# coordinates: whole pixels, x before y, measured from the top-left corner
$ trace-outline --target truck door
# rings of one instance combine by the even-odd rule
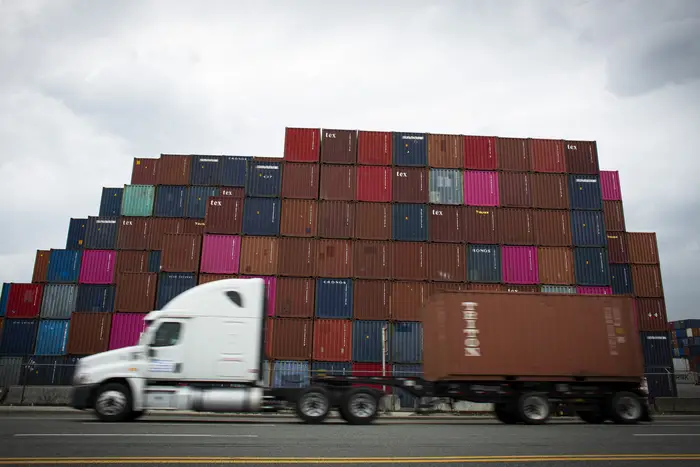
[[[184,370],[183,366],[184,360],[184,341],[187,324],[185,320],[175,319],[166,319],[156,324],[157,328],[153,334],[153,338],[148,348],[148,364],[147,377],[150,380],[176,379],[182,379]]]

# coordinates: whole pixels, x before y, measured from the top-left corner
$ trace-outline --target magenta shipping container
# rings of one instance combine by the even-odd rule
[[[602,194],[602,199],[608,201],[620,201],[622,200],[620,183],[618,171],[600,171],[600,182]]]
[[[536,284],[539,282],[538,259],[537,247],[522,246],[504,246],[502,249],[502,268],[503,282],[509,284]]]
[[[110,284],[114,283],[114,275],[116,256],[116,251],[108,250],[85,250],[83,253],[80,273],[79,278],[79,283],[84,284]]]
[[[576,290],[577,294],[586,295],[612,295],[613,293],[612,287],[604,286],[606,287],[586,286],[577,286]]]
[[[140,334],[145,329],[145,324],[144,319],[147,314],[137,313],[115,313],[112,318],[112,322],[110,334],[109,350],[117,349],[135,345],[138,341]]]
[[[241,245],[241,240],[239,236],[227,235],[204,235],[201,258],[200,269],[200,273],[225,274],[237,274],[239,271],[239,265]]]
[[[464,201],[466,205],[475,206],[500,206],[499,188],[498,173],[491,171],[466,171],[464,177]]]
[[[266,276],[239,276],[242,278],[260,278],[264,279],[267,293],[267,316],[274,316],[275,312],[276,288],[276,277]]]

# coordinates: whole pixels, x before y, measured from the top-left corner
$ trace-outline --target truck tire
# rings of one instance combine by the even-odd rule
[[[588,411],[578,411],[577,414],[578,416],[583,422],[591,424],[601,424],[605,422],[606,418],[604,414],[600,411],[596,410],[592,410]]]
[[[132,413],[132,402],[131,393],[128,387],[120,383],[109,383],[98,388],[95,397],[94,408],[97,416],[101,421],[110,422],[120,422],[129,420]]]
[[[328,417],[330,410],[330,399],[328,391],[324,388],[320,387],[309,387],[302,392],[295,404],[295,408],[297,416],[306,423],[313,424],[322,423]]]
[[[528,425],[538,425],[546,423],[551,415],[551,407],[547,396],[544,394],[536,392],[528,392],[522,394],[519,398],[517,404],[517,409],[516,413],[518,418],[524,423]]]
[[[496,418],[501,422],[505,424],[518,424],[518,416],[511,404],[497,403],[499,404],[495,404],[494,411]]]
[[[349,423],[355,425],[362,425],[369,424],[377,418],[379,407],[379,400],[374,392],[370,389],[361,387],[351,389],[345,392],[341,399],[339,410],[341,413],[341,417]]]
[[[613,422],[620,424],[635,424],[639,422],[644,415],[644,410],[643,405],[636,394],[629,392],[623,391],[614,394],[610,400],[609,409]]]

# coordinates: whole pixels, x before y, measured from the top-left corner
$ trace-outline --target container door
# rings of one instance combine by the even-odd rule
[[[153,338],[148,349],[148,379],[153,380],[166,380],[171,379],[175,380],[182,379],[184,374],[184,352],[185,320],[169,319],[160,322],[153,335]]]

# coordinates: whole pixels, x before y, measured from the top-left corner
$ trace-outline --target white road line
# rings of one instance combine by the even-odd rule
[[[244,427],[275,427],[278,425],[270,424],[254,424],[234,421],[228,422],[200,421],[195,421],[193,422],[170,423],[150,422],[146,422],[142,423],[136,422],[139,426],[150,427],[175,426],[181,427],[184,426],[218,426],[227,424]],[[104,426],[104,422],[83,422],[82,425],[92,425],[90,426],[100,425]]]
[[[257,438],[259,435],[249,434],[235,434],[227,435],[205,434],[179,434],[175,433],[171,434],[131,433],[74,433],[70,434],[60,433],[26,433],[24,434],[14,434],[13,437],[136,437],[140,438],[153,437],[198,437],[221,438]]]
[[[700,433],[649,433],[641,434],[637,433],[639,434],[634,434],[634,436],[643,437],[672,437],[676,436],[679,437],[696,436],[700,436]]]

